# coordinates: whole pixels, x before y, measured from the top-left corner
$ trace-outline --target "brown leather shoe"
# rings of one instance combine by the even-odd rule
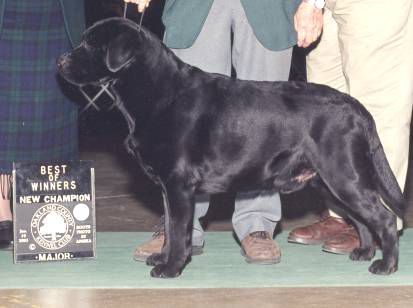
[[[163,215],[160,224],[155,226],[155,229],[157,229],[152,236],[152,238],[136,248],[133,257],[135,261],[146,262],[146,259],[151,255],[155,253],[161,253],[165,238],[164,224]],[[203,246],[192,246],[192,256],[199,255],[203,253]]]
[[[328,216],[323,218],[319,221],[311,225],[306,226],[297,228],[293,230],[289,233],[288,240],[289,242],[302,244],[313,245],[322,244],[329,239],[347,231],[354,230],[353,226],[348,224],[344,219]]]
[[[161,253],[162,248],[164,243],[165,236],[164,235],[164,231],[156,231],[152,236],[152,238],[136,248],[133,257],[135,261],[147,262],[146,261],[146,259],[151,255],[155,253]]]
[[[338,254],[349,254],[356,248],[360,247],[360,242],[358,232],[353,228],[352,228],[333,237],[327,240],[322,247],[322,250],[328,252]]]
[[[272,264],[279,263],[281,259],[281,252],[279,248],[275,242],[270,236],[268,232],[262,231],[258,231],[250,234],[244,238],[241,242],[242,248],[241,253],[245,258],[246,262],[250,263],[259,264]]]

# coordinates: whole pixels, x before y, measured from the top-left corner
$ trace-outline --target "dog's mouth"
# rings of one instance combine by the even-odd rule
[[[97,80],[78,80],[81,78],[74,78],[62,70],[59,69],[58,71],[61,76],[67,81],[77,86],[82,87],[90,85],[92,86],[101,87],[105,86],[109,84],[114,84],[116,80],[117,79],[112,76],[106,76],[101,78]]]
[[[89,83],[96,86],[103,86],[109,84],[113,84],[116,80],[117,79],[111,76],[107,76],[105,77],[104,77],[95,82]]]
[[[89,85],[96,86],[103,86],[114,81],[116,79],[110,71],[109,71],[94,58],[87,57],[82,49],[75,49],[74,51],[66,53],[60,56],[57,62],[58,73],[67,81],[70,83],[81,87]]]

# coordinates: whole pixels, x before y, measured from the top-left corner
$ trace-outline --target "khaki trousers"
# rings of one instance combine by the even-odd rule
[[[327,85],[349,94],[359,100],[373,116],[387,158],[401,188],[404,189],[408,162],[408,157],[410,126],[413,100],[413,58],[411,54],[413,49],[413,0],[327,0],[324,12],[324,26],[322,35],[319,43],[307,56],[307,73],[308,81]],[[401,221],[398,220],[398,229],[402,227]]]

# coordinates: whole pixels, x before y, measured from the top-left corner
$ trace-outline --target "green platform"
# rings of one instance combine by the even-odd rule
[[[245,263],[239,252],[239,248],[229,232],[207,232],[205,254],[193,258],[181,277],[174,279],[155,279],[150,277],[149,272],[151,268],[140,262],[132,261],[132,253],[136,245],[146,240],[151,235],[147,233],[98,233],[97,244],[97,260],[87,261],[71,261],[52,263],[20,264],[13,265],[11,252],[0,251],[0,289],[13,288],[153,288],[241,288],[272,287],[325,287],[348,286],[393,286],[400,285],[413,286],[413,229],[408,229],[400,240],[400,258],[399,269],[395,274],[388,276],[376,276],[368,272],[369,262],[352,262],[345,256],[335,255],[321,252],[319,246],[306,246],[287,243],[285,232],[276,238],[282,250],[282,262],[276,265],[253,265]]]

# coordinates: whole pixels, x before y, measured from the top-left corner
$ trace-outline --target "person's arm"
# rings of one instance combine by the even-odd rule
[[[137,4],[138,8],[138,10],[140,13],[144,11],[143,10],[149,6],[151,0],[124,0],[125,3],[132,3]]]
[[[295,28],[297,32],[297,45],[300,47],[308,47],[312,43],[317,40],[321,33],[323,25],[323,14],[324,0],[303,0],[299,6],[295,14],[294,18],[294,22]]]

